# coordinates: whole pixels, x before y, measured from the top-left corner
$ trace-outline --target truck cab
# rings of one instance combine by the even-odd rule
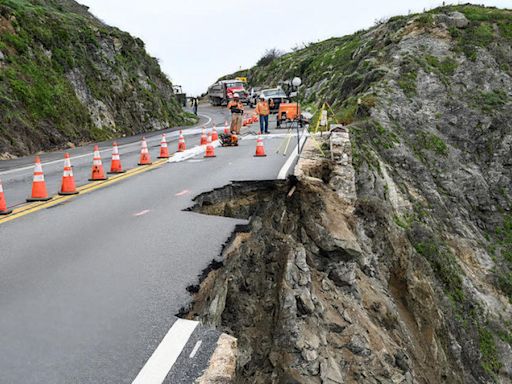
[[[234,79],[236,80],[222,80],[216,83],[209,87],[208,92],[208,96],[211,104],[215,106],[226,105],[229,101],[233,99],[235,93],[238,93],[242,102],[246,104],[249,102],[249,95],[245,88],[245,83],[242,81]]]

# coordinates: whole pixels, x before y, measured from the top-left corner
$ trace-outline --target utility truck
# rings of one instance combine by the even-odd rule
[[[231,80],[222,80],[212,85],[208,89],[208,98],[210,102],[213,106],[217,106],[226,105],[233,97],[236,92],[240,96],[240,101],[247,104],[249,99],[249,95],[245,88],[245,82],[235,79]]]

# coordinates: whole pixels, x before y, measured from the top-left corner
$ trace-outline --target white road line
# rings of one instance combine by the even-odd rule
[[[281,180],[286,179],[289,170],[295,160],[298,156],[298,146],[296,145],[291,154],[281,169],[278,174],[277,179]],[[299,144],[301,148],[302,148],[306,140],[308,135],[306,130],[304,130],[301,138]]]
[[[189,356],[189,358],[194,358],[202,343],[202,340],[199,340],[195,345],[192,351]]]
[[[184,135],[185,136],[196,134],[200,132],[202,127],[208,125],[212,120],[211,116],[200,114],[199,115],[205,117],[209,120],[204,124],[195,127],[199,128],[190,128],[185,130]],[[0,175],[5,175],[28,170],[33,170],[34,166],[35,165],[25,166],[26,167],[17,168],[1,172],[0,171]],[[133,142],[118,146],[120,150],[124,148],[136,145],[140,145],[140,140]],[[46,166],[64,162],[62,158],[57,160],[55,160],[42,163],[42,166]],[[92,157],[92,152],[86,154],[78,155],[70,157],[71,161],[72,160],[78,159],[86,157]],[[147,139],[147,143],[158,140],[158,143],[162,138],[157,134]],[[171,140],[174,136],[178,137],[178,131],[168,133]],[[111,148],[107,148],[99,151],[101,153],[107,152],[111,152],[113,150]],[[149,132],[152,134],[155,132]]]
[[[199,114],[198,112],[198,116],[206,117],[209,120],[204,124],[202,125],[206,126],[209,125],[211,123],[212,119],[209,115]]]
[[[141,216],[142,216],[150,212],[150,210],[144,210],[142,211],[134,214],[134,216],[138,217]]]
[[[131,384],[161,384],[164,380],[179,356],[199,322],[188,320],[178,319],[173,325],[152,355],[148,360],[133,382]]]

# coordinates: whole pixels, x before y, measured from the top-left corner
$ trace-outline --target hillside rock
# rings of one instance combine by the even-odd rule
[[[171,126],[193,122],[182,110],[173,94],[172,84],[161,71],[157,60],[147,55],[142,41],[119,30],[106,25],[89,13],[87,8],[72,0],[17,0],[0,2],[0,122],[0,153],[19,156],[44,150],[66,147],[67,143],[77,144],[161,129]]]
[[[224,254],[226,266],[219,279],[224,285],[222,314],[217,314],[218,326],[238,337],[244,358],[239,362],[239,383],[511,383],[512,333],[512,11],[468,5],[441,7],[422,14],[392,18],[366,31],[317,43],[236,75],[247,75],[252,84],[272,86],[299,75],[303,81],[301,92],[306,102],[319,106],[326,100],[336,112],[330,123],[341,123],[350,135],[351,146],[344,146],[345,160],[335,151],[341,136],[319,139],[325,156],[311,148],[302,157],[293,196],[287,197],[290,185],[276,187],[273,192],[265,191],[252,209],[251,230],[236,248]],[[231,198],[230,207],[237,206],[235,193]],[[192,309],[199,316],[209,317],[199,309]]]

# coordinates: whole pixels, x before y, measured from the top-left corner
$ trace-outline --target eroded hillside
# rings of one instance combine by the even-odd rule
[[[204,281],[209,293],[191,313],[240,338],[239,382],[247,383],[508,383],[512,382],[512,70],[512,11],[466,5],[439,8],[424,14],[396,17],[369,30],[315,44],[275,60],[271,64],[244,72],[253,84],[275,85],[294,76],[302,76],[304,101],[314,109],[326,100],[332,105],[337,121],[345,125],[351,136],[351,163],[333,161],[325,144],[325,157],[314,155],[309,170],[299,178],[293,194],[289,194],[292,185],[277,185],[252,198],[254,185],[239,193],[218,193],[199,199],[197,209],[205,213],[252,218],[251,232],[239,236],[234,248],[224,252],[224,267],[215,279]],[[353,165],[354,196],[342,186]],[[248,195],[237,205],[239,195]]]

